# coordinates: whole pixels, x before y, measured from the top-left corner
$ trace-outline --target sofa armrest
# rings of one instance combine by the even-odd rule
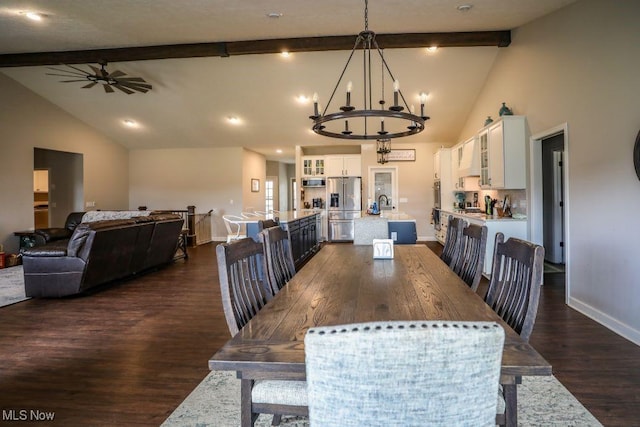
[[[43,238],[45,242],[48,242],[65,239],[70,239],[72,232],[65,228],[46,228],[44,229],[36,229],[35,233]]]
[[[41,246],[36,246],[22,251],[22,257],[63,257],[67,256],[67,250],[68,240],[51,243]]]

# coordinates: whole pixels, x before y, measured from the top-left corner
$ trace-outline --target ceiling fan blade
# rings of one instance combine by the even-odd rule
[[[76,79],[74,80],[64,80],[59,82],[85,82],[88,80],[84,79]]]
[[[129,95],[134,93],[134,91],[128,89],[119,84],[114,84],[116,85],[112,85],[121,91]]]
[[[59,74],[49,73],[45,73],[45,75],[57,76],[61,77],[70,78],[76,78],[85,79],[86,81],[86,76],[73,74]]]
[[[109,77],[114,78],[115,78],[126,75],[127,74],[119,70],[118,70],[113,71],[115,72],[109,73]]]
[[[82,73],[85,75],[90,75],[90,73],[86,71],[72,65],[67,64],[63,64],[66,66]]]
[[[95,75],[99,75],[101,71],[100,69],[90,64],[88,66],[93,70]]]
[[[87,73],[79,73],[71,70],[67,70],[50,67],[47,67],[48,69],[63,73],[67,73],[67,75],[80,76],[84,77],[91,74]]]
[[[106,93],[112,93],[114,92],[113,88],[109,85],[107,84],[103,84],[103,87]]]
[[[145,89],[149,90],[152,89],[152,85],[144,83],[131,82],[123,81],[119,80],[118,83],[119,84],[126,87],[134,89],[139,88]]]
[[[92,82],[82,87],[83,88],[91,88],[97,84],[99,82]]]
[[[125,77],[117,79],[121,81],[137,82],[141,82],[146,83],[146,82],[143,78],[139,77]]]

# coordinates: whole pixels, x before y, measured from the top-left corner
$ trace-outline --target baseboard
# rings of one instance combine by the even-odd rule
[[[611,330],[621,336],[627,339],[637,345],[640,345],[640,331],[637,330],[627,325],[599,310],[575,298],[569,298],[569,306],[574,309]]]
[[[435,236],[418,236],[417,240],[420,241],[436,241],[436,240]]]

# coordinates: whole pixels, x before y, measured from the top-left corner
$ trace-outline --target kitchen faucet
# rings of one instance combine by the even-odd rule
[[[385,206],[388,206],[389,204],[389,200],[387,196],[383,194],[380,194],[378,198],[378,203],[381,209],[382,207],[382,198],[386,199],[385,200]]]

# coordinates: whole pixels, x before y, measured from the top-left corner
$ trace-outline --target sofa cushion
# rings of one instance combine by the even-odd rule
[[[44,245],[32,247],[32,248],[25,249],[21,252],[23,256],[34,257],[63,257],[67,255],[68,240],[57,240]]]

